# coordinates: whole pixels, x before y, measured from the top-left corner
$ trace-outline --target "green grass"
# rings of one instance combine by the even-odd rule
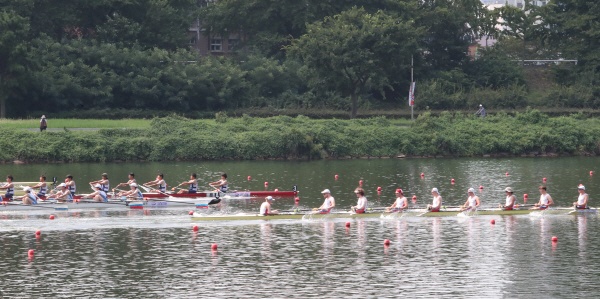
[[[138,119],[125,119],[119,120],[97,119],[48,119],[48,128],[147,128],[150,124],[150,120]],[[6,119],[0,119],[0,129],[24,129],[39,128],[39,119],[24,119],[20,120]]]

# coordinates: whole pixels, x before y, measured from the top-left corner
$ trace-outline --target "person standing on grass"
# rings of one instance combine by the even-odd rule
[[[47,129],[47,121],[45,115],[42,115],[40,121],[40,132],[41,132]]]
[[[479,105],[479,109],[476,113],[476,115],[478,115],[482,117],[483,119],[486,115],[486,111],[482,104]]]

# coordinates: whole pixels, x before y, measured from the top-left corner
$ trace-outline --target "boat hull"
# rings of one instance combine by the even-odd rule
[[[14,211],[42,209],[60,210],[81,209],[133,209],[156,208],[181,207],[199,208],[200,209],[207,208],[212,198],[181,198],[176,200],[166,199],[159,199],[137,200],[128,201],[122,200],[116,200],[112,199],[107,202],[98,202],[86,200],[83,200],[79,202],[59,203],[54,201],[46,201],[40,202],[36,205],[26,205],[19,202],[10,202],[0,205],[0,212],[5,211]]]
[[[597,214],[597,209],[575,210],[571,208],[558,208],[543,211],[535,210],[526,210],[528,209],[506,211],[497,209],[491,210],[482,210],[474,212],[464,213],[457,210],[436,212],[429,212],[425,210],[413,210],[400,213],[391,213],[373,212],[360,214],[356,214],[351,212],[344,212],[324,214],[288,213],[275,215],[263,216],[255,214],[219,215],[204,215],[201,213],[195,213],[192,217],[192,221],[238,221],[261,220],[284,220],[303,219],[307,220],[316,219],[327,219],[346,218],[350,219],[373,218],[382,218],[389,219],[407,217],[441,217],[464,216],[496,215],[500,216],[519,215],[526,215],[534,213],[537,215],[558,215]]]
[[[276,198],[290,198],[294,197],[299,193],[296,191],[236,191],[234,192],[229,192],[224,194],[216,192],[200,192],[191,194],[187,193],[178,194],[174,193],[173,194],[169,193],[161,194],[163,193],[143,193],[143,197],[146,198],[202,198],[200,197],[213,198],[219,196],[223,198],[244,198],[261,197],[272,196]],[[73,199],[82,199],[83,195],[75,195]]]

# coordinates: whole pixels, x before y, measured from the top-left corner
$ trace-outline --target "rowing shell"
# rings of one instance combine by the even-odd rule
[[[216,215],[205,215],[195,212],[192,217],[192,221],[233,221],[256,220],[266,220],[319,219],[352,218],[388,218],[411,217],[446,217],[462,215],[472,216],[485,215],[498,215],[502,216],[515,215],[525,215],[534,213],[542,215],[550,214],[557,215],[597,214],[597,209],[574,210],[573,208],[555,208],[546,210],[527,210],[529,209],[507,211],[498,209],[480,210],[473,212],[464,213],[457,210],[436,212],[432,212],[422,209],[418,209],[397,213],[390,213],[372,212],[360,214],[349,212],[341,212],[325,214],[297,213],[285,213],[265,216],[254,214]]]
[[[290,198],[295,197],[298,193],[298,191],[236,191],[227,193],[211,192],[185,193],[180,194],[174,193],[143,193],[143,197],[151,199],[158,198],[172,198],[170,197],[179,198],[214,198],[219,196],[224,199],[228,198],[232,199],[237,198],[241,199],[245,198],[262,197],[271,196],[277,198]],[[73,199],[81,199],[83,195],[75,195]]]
[[[97,209],[120,208],[134,209],[155,208],[180,207],[194,207],[200,209],[208,207],[213,198],[183,198],[174,200],[159,199],[137,200],[129,200],[111,199],[107,202],[98,202],[89,200],[82,200],[79,202],[60,203],[53,200],[42,201],[35,205],[26,205],[21,202],[5,202],[0,205],[0,211],[15,211],[41,209],[67,210],[72,209]]]

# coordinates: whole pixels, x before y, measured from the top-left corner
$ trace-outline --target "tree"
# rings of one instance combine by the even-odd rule
[[[24,39],[28,32],[29,26],[26,18],[9,9],[10,10],[0,10],[0,118],[6,118],[6,102],[11,93],[12,89],[18,87],[19,83],[19,79],[23,76],[27,67],[27,63],[24,57],[27,50],[27,43]]]
[[[410,64],[410,57],[416,53],[419,30],[410,23],[401,21],[381,11],[372,14],[367,12],[362,8],[355,7],[332,17],[326,17],[324,21],[308,25],[306,34],[293,41],[287,49],[291,55],[300,59],[304,62],[306,69],[305,75],[310,85],[317,88],[322,87],[335,90],[351,98],[351,117],[356,117],[359,97],[370,88],[382,92],[384,87],[390,88],[395,79],[389,75],[395,68],[406,67]]]

